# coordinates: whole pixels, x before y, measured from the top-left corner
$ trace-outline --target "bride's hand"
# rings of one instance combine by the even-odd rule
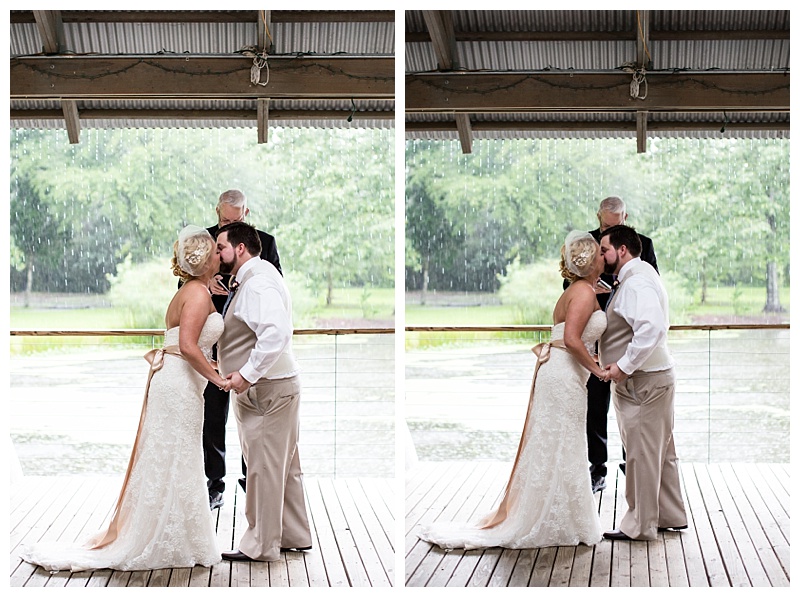
[[[231,391],[230,390],[231,385],[231,381],[226,379],[221,378],[221,383],[217,384],[220,390],[227,392]]]

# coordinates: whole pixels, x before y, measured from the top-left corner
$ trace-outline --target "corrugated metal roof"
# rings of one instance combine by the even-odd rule
[[[532,11],[481,10],[475,11],[449,11],[456,35],[455,52],[458,70],[499,72],[556,70],[611,71],[636,61],[637,11],[536,10]],[[747,10],[681,11],[649,11],[650,42],[648,48],[652,63],[647,70],[789,71],[789,10]],[[635,132],[524,130],[530,122],[626,122],[635,123],[634,115],[582,112],[526,113],[512,114],[470,114],[474,138],[635,136]],[[738,113],[734,116],[720,113],[662,113],[650,112],[647,120],[654,125],[664,122],[706,123],[705,130],[659,131],[657,136],[731,136],[788,137],[789,130],[769,130],[778,123],[788,127],[789,113]],[[422,10],[405,11],[406,42],[405,69],[407,74],[437,71],[437,61]],[[743,130],[730,126],[725,133],[715,132],[706,124],[719,122],[721,129],[726,120],[766,124],[768,130]],[[407,124],[429,122],[455,122],[452,114],[407,113]],[[552,41],[532,40],[514,41],[502,40],[501,32],[548,34],[557,39]],[[406,138],[458,138],[455,131],[414,131],[406,130]],[[507,131],[476,130],[475,124],[492,121],[510,123]],[[717,40],[707,33],[712,31],[735,32]],[[584,34],[591,32],[604,39],[582,40],[576,32]],[[481,33],[490,33],[480,41],[473,40]],[[703,32],[691,36],[686,32]],[[569,32],[574,35],[554,35]]]
[[[256,46],[258,35],[258,22],[76,22],[64,21],[65,53],[84,55],[128,55],[177,54],[230,55],[248,46]],[[393,56],[395,49],[395,23],[386,21],[368,22],[278,22],[272,24],[270,34],[274,44],[273,54],[299,54],[374,56]],[[255,100],[224,100],[202,101],[166,100],[140,101],[79,101],[78,109],[217,110],[256,110]],[[81,128],[108,128],[124,126],[177,128],[192,127],[255,128],[255,120],[206,119],[138,119],[134,117],[123,121],[116,119],[81,119]],[[394,126],[394,119],[356,118],[351,121],[338,119],[296,119],[275,121],[275,126],[292,127],[388,128]],[[42,41],[35,23],[12,23],[10,31],[11,57],[37,55],[42,52]],[[312,101],[298,100],[272,100],[269,110],[335,110],[349,113],[352,105],[349,101],[320,99]],[[10,110],[61,110],[60,101],[37,101],[13,99]],[[63,128],[63,119],[30,119],[11,121],[11,127],[28,128]],[[356,100],[358,110],[392,112],[395,108],[393,100]],[[132,11],[102,11],[127,14]]]

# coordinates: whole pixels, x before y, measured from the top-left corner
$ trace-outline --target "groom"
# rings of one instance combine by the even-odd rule
[[[235,394],[234,406],[243,456],[247,466],[245,513],[248,525],[237,550],[223,553],[221,558],[232,561],[278,561],[282,550],[311,548],[311,535],[306,510],[298,448],[300,385],[297,365],[292,352],[291,298],[283,278],[272,264],[260,258],[261,248],[259,236],[255,228],[243,222],[234,222],[220,228],[217,238],[221,272],[234,276],[228,302],[223,311],[225,329],[218,342],[220,373],[228,379]]]
[[[673,438],[675,376],[673,370],[673,360],[667,346],[669,308],[667,293],[655,269],[641,259],[642,244],[634,228],[619,224],[601,233],[600,245],[607,272],[618,275],[619,285],[609,299],[607,309],[607,329],[599,341],[600,359],[612,383],[613,398],[621,437],[626,454],[626,500],[628,508],[617,529],[604,533],[604,538],[615,540],[653,540],[659,531],[687,529],[687,519],[681,492],[677,458]]]

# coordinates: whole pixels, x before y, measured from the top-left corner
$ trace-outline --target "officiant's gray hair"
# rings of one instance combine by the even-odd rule
[[[622,215],[626,214],[626,207],[624,202],[620,197],[614,196],[609,196],[601,201],[598,211],[598,216],[602,213],[610,213]]]
[[[224,204],[230,205],[232,207],[241,209],[245,209],[247,206],[247,202],[246,197],[242,191],[235,189],[225,191],[221,194],[218,200],[218,206]]]

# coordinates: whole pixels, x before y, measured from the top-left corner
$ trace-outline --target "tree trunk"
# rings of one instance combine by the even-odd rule
[[[429,273],[430,255],[426,255],[423,261],[422,278],[423,278],[422,283],[420,303],[422,305],[426,304],[427,293],[429,280]]]
[[[326,302],[326,306],[330,306],[332,304],[333,284],[333,277],[330,269],[327,273],[327,289]]]
[[[766,304],[764,308],[764,312],[773,313],[784,312],[784,308],[780,304],[778,271],[777,264],[773,261],[767,262],[767,297]]]
[[[24,293],[24,307],[26,308],[30,307],[30,302],[32,289],[33,277],[33,263],[31,259],[26,269],[26,285]]]

